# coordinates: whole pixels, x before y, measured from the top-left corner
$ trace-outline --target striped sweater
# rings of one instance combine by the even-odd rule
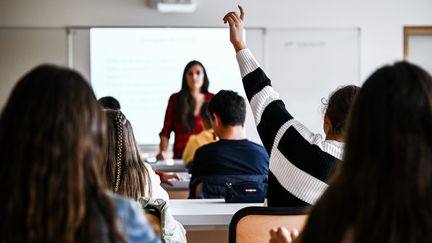
[[[278,94],[272,87],[269,79],[261,68],[248,48],[237,52],[237,59],[240,69],[246,94],[251,106],[258,132],[265,148],[270,156],[267,200],[268,206],[300,206],[313,205],[319,198],[328,186],[326,182],[334,173],[338,162],[342,157],[345,144],[331,140],[324,140],[320,134],[314,134],[298,121],[288,112]]]

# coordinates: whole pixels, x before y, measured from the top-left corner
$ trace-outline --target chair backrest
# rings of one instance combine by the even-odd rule
[[[303,227],[308,217],[306,213],[308,209],[307,207],[247,207],[240,210],[234,214],[229,226],[229,243],[244,243],[248,242],[261,243],[268,243],[270,239],[270,235],[269,233],[271,229],[283,226],[292,229],[297,229],[300,231]]]
[[[228,183],[232,183],[232,184],[245,181],[255,181],[264,184],[267,188],[267,175],[207,175],[196,178],[191,182],[189,188],[190,191],[189,198],[202,198],[200,199],[209,198],[224,198],[226,185]]]

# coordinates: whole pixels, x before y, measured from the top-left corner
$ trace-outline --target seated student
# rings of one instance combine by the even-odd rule
[[[181,224],[174,219],[170,213],[166,202],[169,200],[168,194],[160,185],[160,179],[148,164],[143,162],[134,136],[132,126],[121,111],[105,110],[107,121],[108,140],[107,157],[102,166],[105,181],[111,190],[119,194],[139,201],[145,203],[146,216],[151,223],[157,235],[161,236],[164,242],[186,242],[186,232]]]
[[[327,182],[334,173],[339,161],[342,157],[344,149],[345,131],[345,125],[350,108],[359,90],[357,86],[350,85],[335,91],[330,97],[324,119],[324,130],[326,135],[324,140],[320,134],[314,134],[292,116],[286,109],[277,92],[272,88],[271,83],[243,40],[243,24],[244,14],[243,9],[239,6],[241,13],[239,17],[236,12],[230,12],[224,18],[224,23],[229,22],[230,32],[230,39],[237,53],[237,59],[240,69],[245,91],[250,102],[257,126],[258,132],[267,151],[270,155],[270,164],[268,182],[267,202],[269,206],[306,206],[315,203],[327,188]]]
[[[105,153],[106,129],[105,120],[92,90],[82,76],[74,71],[56,66],[42,65],[32,70],[19,80],[12,92],[0,118],[0,176],[2,181],[0,188],[4,196],[0,202],[0,242],[154,242],[160,242],[143,216],[140,209],[136,203],[108,192],[98,171]]]
[[[202,197],[223,198],[224,196],[225,183],[229,181],[230,177],[242,180],[254,177],[260,178],[266,183],[268,171],[268,155],[263,147],[246,139],[244,128],[246,109],[245,100],[235,92],[231,91],[222,90],[213,97],[208,106],[208,111],[211,116],[214,131],[220,140],[216,142],[205,145],[196,151],[192,168],[191,189],[190,197],[200,197],[200,195],[195,195],[194,190],[195,180],[206,177],[217,176],[227,180],[212,188],[211,192],[206,192],[207,195]]]
[[[136,199],[147,196],[169,200],[168,193],[161,187],[159,178],[148,163],[144,163],[141,158],[139,149],[136,143],[131,124],[121,111],[108,110],[104,110],[107,120],[108,143],[107,152],[107,157],[103,164],[102,168],[108,185],[114,192]]]
[[[432,242],[432,132],[432,77],[419,67],[406,62],[399,62],[392,65],[382,67],[370,76],[363,85],[351,114],[343,163],[337,174],[330,184],[328,189],[312,209],[303,231],[295,242],[306,243],[310,242],[337,243],[385,242],[400,243]],[[272,243],[281,242],[291,242],[297,236],[294,232],[279,228],[271,231]]]
[[[194,156],[197,149],[209,143],[217,141],[217,138],[212,127],[210,115],[208,114],[207,110],[209,102],[205,102],[202,106],[200,110],[200,114],[203,128],[203,131],[196,135],[191,135],[183,153],[183,160],[185,164],[188,168],[191,168],[191,162]]]
[[[109,96],[107,96],[99,99],[98,101],[104,110],[111,110],[120,111],[121,107],[121,106],[118,100],[113,97]],[[171,180],[178,180],[180,179],[177,174],[173,173],[165,173],[161,171],[154,170],[155,173],[160,177],[160,181],[161,181],[170,185],[172,185]],[[152,180],[155,181],[155,179]]]
[[[101,106],[105,109],[120,110],[121,110],[121,108],[120,104],[118,100],[111,96],[107,96],[100,98],[98,101]]]

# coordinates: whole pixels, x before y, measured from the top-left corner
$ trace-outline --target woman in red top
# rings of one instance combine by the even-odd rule
[[[183,151],[189,139],[190,135],[200,133],[202,129],[201,119],[199,115],[199,112],[203,103],[210,100],[214,95],[208,92],[209,81],[204,67],[199,61],[191,61],[186,66],[183,73],[181,90],[177,93],[171,94],[168,104],[165,117],[163,129],[160,133],[160,145],[159,152],[157,155],[157,160],[162,160],[167,158],[168,141],[172,130],[175,134],[174,146],[173,150],[174,154],[173,159],[181,159]]]

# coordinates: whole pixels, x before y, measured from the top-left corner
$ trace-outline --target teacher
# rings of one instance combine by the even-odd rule
[[[190,135],[199,133],[203,130],[201,120],[199,113],[203,103],[210,100],[215,95],[208,92],[209,80],[204,66],[198,61],[191,61],[186,66],[183,73],[181,90],[177,93],[175,93],[170,96],[165,116],[163,128],[159,135],[160,137],[160,142],[159,151],[156,157],[159,160],[163,160],[167,158],[167,153],[168,143],[171,132],[174,132],[175,136],[173,150],[173,159],[181,159],[183,151],[189,139]]]

